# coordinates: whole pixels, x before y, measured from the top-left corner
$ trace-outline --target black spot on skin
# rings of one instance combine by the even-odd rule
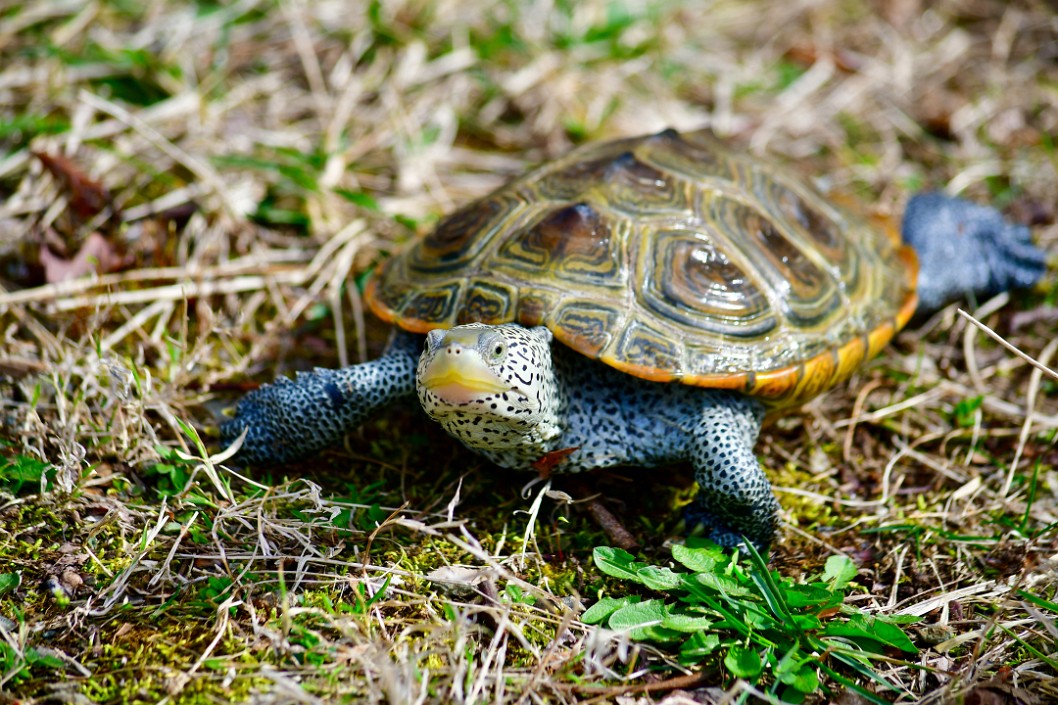
[[[345,404],[345,396],[340,387],[332,381],[329,381],[322,387],[327,397],[332,409],[339,409]]]

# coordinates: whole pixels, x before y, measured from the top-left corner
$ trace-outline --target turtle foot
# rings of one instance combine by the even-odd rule
[[[770,509],[745,518],[738,522],[739,531],[732,529],[730,525],[719,518],[701,503],[696,501],[685,508],[683,515],[689,533],[696,527],[702,527],[704,536],[720,546],[727,548],[739,547],[749,541],[761,552],[766,551],[774,539],[776,529],[775,524],[775,515]]]
[[[950,302],[968,295],[987,297],[1010,289],[1033,286],[1046,272],[1046,253],[1031,242],[1031,233],[1027,227],[1009,222],[994,208],[933,192],[917,195],[910,200],[903,221],[903,239],[915,250],[920,262],[919,283],[919,314],[930,313]]]
[[[336,411],[346,403],[346,395],[337,379],[337,370],[320,370],[300,375],[296,381],[281,378],[246,395],[236,406],[235,417],[221,425],[221,441],[226,446],[231,445],[245,430],[246,434],[238,454],[240,461],[265,464],[280,464],[306,457],[330,445],[341,437],[344,427],[337,423]]]
[[[238,455],[239,460],[267,464],[280,464],[307,457],[335,443],[370,417],[402,398],[412,398],[415,387],[416,348],[421,346],[421,338],[401,333],[396,337],[385,355],[375,360],[339,369],[321,369],[299,373],[294,381],[283,377],[247,395],[237,403],[235,417],[221,425],[221,441],[229,446],[245,431],[246,435]]]

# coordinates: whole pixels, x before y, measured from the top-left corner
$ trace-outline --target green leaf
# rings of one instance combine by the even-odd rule
[[[608,623],[609,628],[627,632],[630,638],[638,640],[651,640],[663,643],[675,641],[680,638],[680,633],[675,631],[663,628],[662,624],[665,614],[665,606],[661,600],[649,600],[639,603],[633,603],[619,609],[610,616]]]
[[[365,601],[365,608],[368,608],[372,606],[377,602],[385,598],[387,592],[393,575],[387,575],[382,584],[370,598]],[[535,600],[532,596],[528,596],[528,598],[522,601],[530,605],[534,604]],[[361,584],[360,588],[366,591],[366,585]]]
[[[602,622],[619,609],[641,599],[637,596],[620,598],[606,597],[602,598],[597,602],[586,610],[581,616],[581,622],[585,624],[597,624]]]
[[[1027,590],[1019,589],[1015,591],[1018,596],[1038,606],[1049,610],[1058,613],[1058,603],[1050,601],[1026,591]]]
[[[773,629],[781,629],[788,633],[790,625],[776,618],[769,613],[756,609],[746,609],[743,615],[744,622],[750,627],[751,632],[755,631],[758,632]]]
[[[823,631],[823,636],[828,636],[841,637],[855,639],[864,639],[872,641],[877,641],[872,632],[865,628],[856,624],[849,622],[828,622]]]
[[[666,567],[660,567],[647,565],[637,571],[636,575],[640,582],[647,587],[659,591],[669,591],[680,588],[683,583],[683,574],[676,573]]]
[[[601,599],[581,616],[585,624],[604,624],[635,639],[679,646],[679,661],[689,666],[722,655],[728,674],[757,683],[767,667],[775,678],[768,692],[784,702],[799,703],[822,688],[820,678],[838,679],[828,662],[842,663],[842,670],[851,669],[856,675],[894,690],[895,686],[872,669],[872,661],[888,647],[915,653],[916,649],[898,624],[908,620],[868,616],[856,608],[843,606],[845,592],[856,575],[855,565],[843,556],[828,559],[824,573],[809,584],[797,583],[769,569],[763,556],[751,548],[742,563],[738,552],[728,553],[710,543],[688,541],[688,545],[672,547],[673,560],[693,573],[643,563],[622,549],[602,547],[595,549],[594,560],[600,572],[670,594],[662,598],[645,600],[635,597]],[[864,691],[846,678],[838,681],[859,692]],[[826,652],[830,654],[826,661],[813,655]]]
[[[829,557],[826,563],[823,576],[823,580],[827,583],[832,591],[844,590],[848,585],[857,575],[857,569],[852,560],[845,556],[837,555]]]
[[[0,595],[3,595],[17,588],[20,582],[20,576],[16,573],[2,573],[0,576]]]
[[[720,637],[715,633],[700,632],[694,634],[681,645],[680,652],[680,662],[686,665],[696,663],[715,652],[720,646]]]
[[[624,630],[639,627],[660,625],[665,617],[664,603],[660,600],[653,599],[645,601],[627,604],[611,614],[608,625],[611,629]]]
[[[955,405],[955,412],[956,422],[959,427],[964,428],[970,428],[974,426],[976,421],[976,414],[982,405],[983,401],[983,396],[976,396],[962,400]]]
[[[41,479],[49,475],[54,476],[53,466],[34,457],[19,454],[10,459],[0,458],[0,485],[16,493],[23,491],[23,484],[28,492],[39,491]]]
[[[535,605],[536,599],[534,595],[525,592],[518,586],[511,583],[508,583],[505,589],[505,595],[511,602],[520,604],[531,605]],[[377,594],[372,598],[372,602],[377,599]]]
[[[841,594],[834,592],[818,584],[809,585],[801,584],[789,584],[784,582],[783,587],[787,604],[791,607],[797,608],[812,607],[817,608],[817,611],[842,604],[843,598]]]
[[[713,620],[698,612],[691,612],[672,605],[666,605],[662,624],[664,628],[686,633],[698,632],[712,628]]]
[[[777,572],[769,571],[764,557],[756,549],[751,542],[747,542],[746,548],[749,553],[749,558],[752,569],[750,575],[752,581],[765,601],[771,613],[784,627],[787,632],[792,627],[796,628],[793,614],[786,600],[786,588],[790,585],[789,581],[783,579]]]
[[[885,646],[894,647],[909,653],[917,653],[918,650],[903,631],[897,626],[886,622],[879,619],[857,614],[852,616],[847,622],[828,622],[823,631],[826,636],[838,636],[871,640]]]
[[[0,120],[0,139],[11,140],[18,146],[26,146],[32,137],[38,134],[56,134],[68,131],[71,123],[65,118],[46,114],[23,113],[15,116],[6,116]]]
[[[1053,670],[1058,670],[1058,661],[1050,657],[1023,639],[1017,634],[1000,623],[995,625],[1033,655],[1042,661]]]
[[[163,459],[175,461],[180,461],[181,459],[175,449],[157,443],[154,447],[155,452]]]
[[[763,663],[757,650],[736,645],[731,647],[724,659],[724,663],[727,668],[734,676],[753,681],[763,672]]]
[[[696,573],[711,573],[715,571],[717,566],[727,562],[722,549],[714,544],[708,547],[691,547],[677,544],[672,546],[672,555],[675,560]]]
[[[883,643],[909,653],[918,653],[918,650],[907,635],[897,626],[886,622],[880,619],[874,619],[871,629],[875,639]]]
[[[365,209],[377,212],[381,210],[377,201],[372,197],[366,193],[353,191],[339,187],[335,187],[334,192],[346,200]]]
[[[598,547],[593,550],[593,558],[596,565],[602,572],[613,577],[641,584],[641,580],[638,576],[638,571],[647,565],[636,561],[632,555],[620,548]]]
[[[785,596],[775,581],[770,580],[767,571],[753,570],[752,578],[769,609],[771,616],[788,627],[793,622],[793,616],[785,600]]]
[[[23,676],[28,673],[29,669],[25,662],[17,653],[14,648],[9,645],[4,641],[0,641],[0,666],[4,671],[4,677],[11,683],[17,683],[21,681]]]
[[[793,621],[798,628],[804,631],[810,631],[817,630],[822,628],[822,623],[820,619],[814,615],[805,615],[797,614],[793,616]]]
[[[814,660],[810,658],[799,658],[799,650],[795,647],[786,653],[775,667],[775,674],[779,681],[794,688],[802,693],[813,693],[819,688],[819,680]]]
[[[713,589],[729,597],[745,597],[753,595],[754,591],[750,588],[739,583],[730,576],[713,573],[702,573],[697,576],[697,581],[702,585]]]
[[[35,666],[41,666],[54,669],[62,669],[65,665],[61,659],[50,653],[41,652],[31,646],[30,648],[26,649],[25,655],[27,664]]]

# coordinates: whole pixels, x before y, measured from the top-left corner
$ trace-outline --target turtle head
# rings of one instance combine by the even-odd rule
[[[524,450],[530,454],[538,449],[540,456],[551,449],[548,443],[561,433],[562,398],[552,364],[550,331],[543,327],[528,329],[516,324],[493,326],[473,323],[446,330],[430,331],[417,368],[417,393],[426,413],[467,446],[483,451]]]

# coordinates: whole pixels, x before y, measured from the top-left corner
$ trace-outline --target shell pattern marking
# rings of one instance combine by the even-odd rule
[[[592,144],[537,169],[443,219],[435,231],[386,263],[369,285],[368,298],[377,315],[416,333],[473,321],[548,326],[560,342],[585,355],[642,378],[740,391],[775,406],[800,403],[848,376],[862,361],[882,348],[914,311],[915,258],[886,232],[834,204],[783,171],[730,149],[706,130],[682,135],[668,130],[652,136]]]

